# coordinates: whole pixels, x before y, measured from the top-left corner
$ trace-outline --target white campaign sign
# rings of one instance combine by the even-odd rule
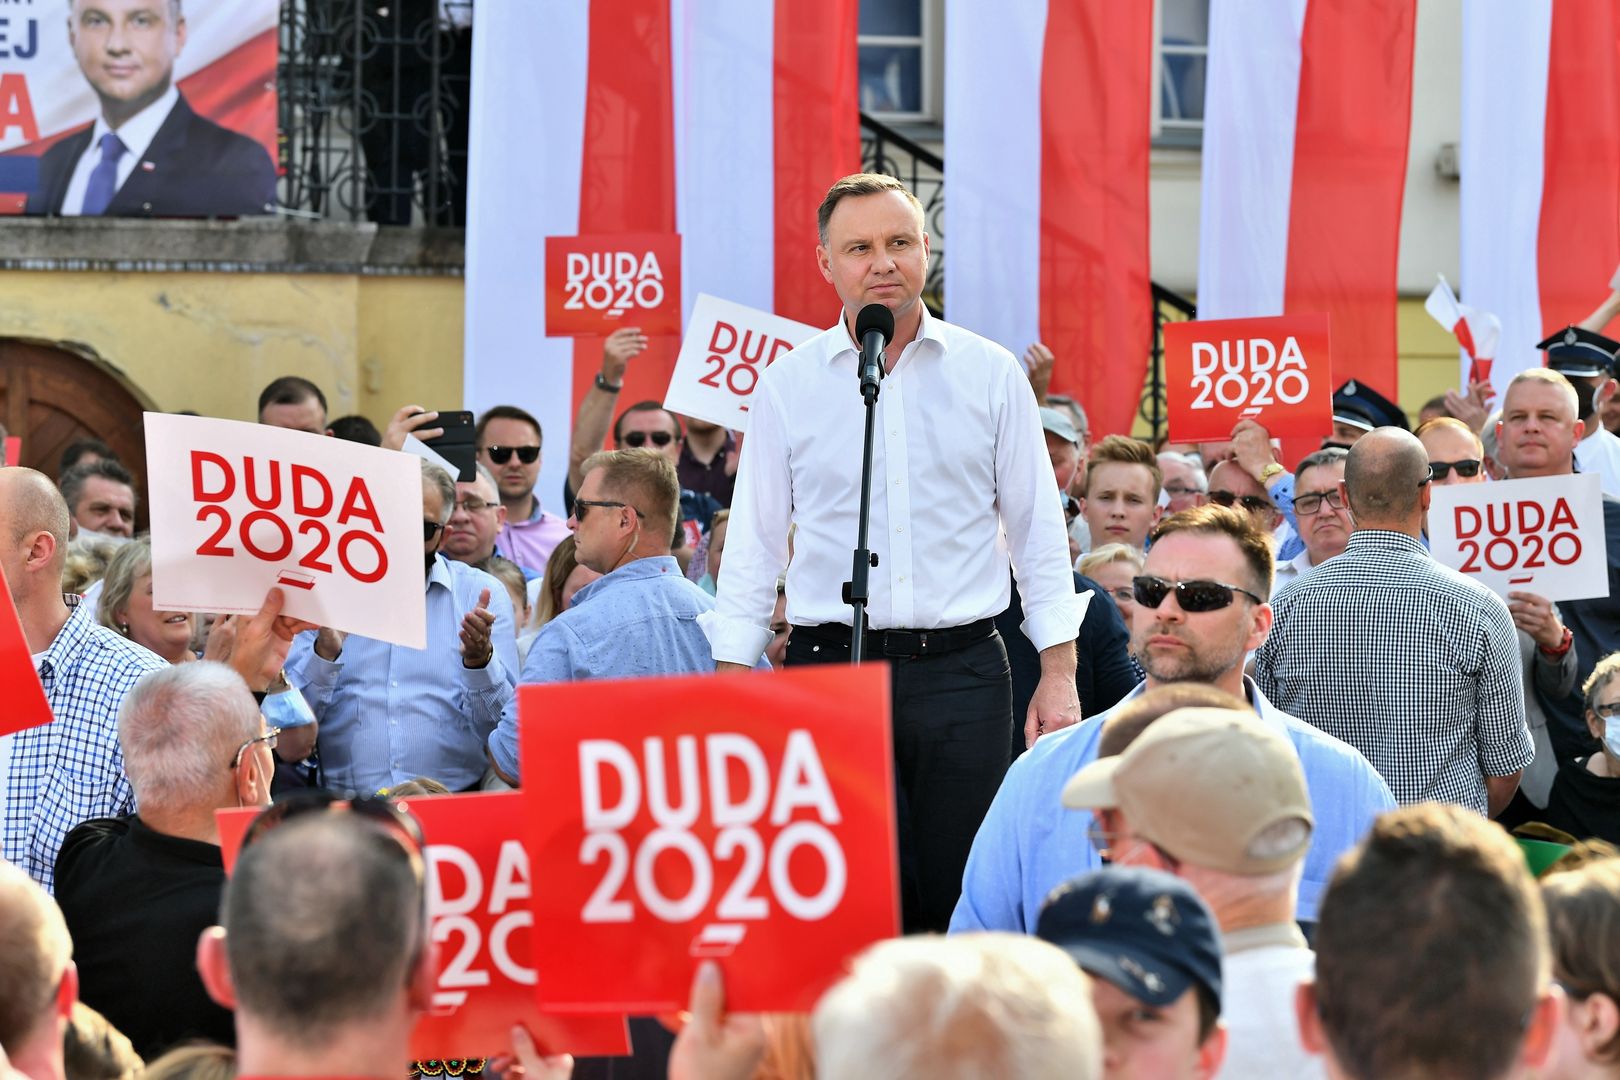
[[[153,561],[153,605],[161,610],[256,613],[271,586],[283,588],[286,615],[416,649],[426,647],[423,566],[420,543],[422,508],[421,466],[414,456],[328,437],[238,421],[148,413],[145,417]]]
[[[783,354],[799,346],[821,331],[817,328],[706,294],[697,296],[663,405],[674,412],[703,419],[736,431],[746,431],[748,422],[748,400],[764,368]]]
[[[1600,478],[1596,473],[1483,483],[1435,486],[1428,515],[1431,552],[1438,561],[1502,594],[1514,591],[1532,592],[1552,601],[1606,597],[1608,593],[1607,553]]]

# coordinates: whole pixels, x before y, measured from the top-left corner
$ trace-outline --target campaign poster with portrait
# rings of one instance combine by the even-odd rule
[[[230,217],[272,213],[275,205],[277,112],[278,0],[11,0],[0,7],[0,212],[73,216]]]

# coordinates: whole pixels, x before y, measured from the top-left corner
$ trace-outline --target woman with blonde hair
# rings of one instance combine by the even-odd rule
[[[197,659],[192,647],[194,617],[191,613],[166,611],[154,607],[153,600],[150,538],[143,535],[121,546],[108,564],[97,604],[98,621],[173,664]]]
[[[1134,548],[1122,543],[1113,543],[1100,546],[1079,559],[1075,567],[1079,573],[1097,582],[1115,603],[1125,624],[1127,632],[1131,632],[1134,615],[1137,609],[1132,582],[1142,571],[1143,555]]]

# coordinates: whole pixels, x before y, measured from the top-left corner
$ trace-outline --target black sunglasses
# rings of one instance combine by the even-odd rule
[[[438,533],[445,528],[445,525],[437,522],[424,519],[423,526],[424,542],[431,542]]]
[[[1482,460],[1461,460],[1452,462],[1434,461],[1430,462],[1431,475],[1434,480],[1445,481],[1452,470],[1455,470],[1458,476],[1464,478],[1471,478],[1478,475],[1482,466]]]
[[[638,431],[633,431],[623,435],[622,442],[632,448],[641,448],[650,440],[655,445],[661,447],[668,445],[676,436],[668,431],[655,431],[650,433]]]
[[[485,452],[493,463],[500,465],[507,464],[515,452],[521,463],[527,465],[535,463],[538,459],[542,448],[538,446],[531,446],[509,447],[493,445],[485,448]]]
[[[1179,606],[1187,613],[1200,613],[1223,609],[1233,602],[1235,593],[1241,593],[1258,604],[1264,602],[1259,596],[1243,588],[1211,580],[1197,580],[1170,582],[1158,577],[1145,575],[1133,578],[1133,593],[1137,604],[1149,609],[1157,609],[1169,593],[1174,590]]]
[[[583,521],[589,507],[614,508],[631,508],[639,518],[646,518],[642,512],[626,503],[619,501],[590,500],[575,498],[572,507],[572,515],[576,521]]]
[[[1212,491],[1207,494],[1209,500],[1223,507],[1230,508],[1238,504],[1251,513],[1256,513],[1274,508],[1272,503],[1266,497],[1251,495],[1238,496],[1230,491]]]

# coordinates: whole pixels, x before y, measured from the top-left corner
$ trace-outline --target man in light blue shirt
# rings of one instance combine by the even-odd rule
[[[1316,824],[1300,887],[1297,917],[1310,922],[1338,857],[1356,843],[1380,813],[1396,805],[1380,775],[1355,749],[1272,707],[1242,672],[1245,655],[1265,640],[1272,622],[1269,597],[1273,568],[1270,540],[1243,511],[1208,505],[1174,514],[1157,525],[1136,590],[1139,610],[1133,624],[1132,651],[1147,672],[1146,681],[1114,709],[1037,741],[1010,769],[978,833],[964,873],[963,891],[949,927],[952,932],[986,929],[1030,932],[1048,892],[1066,879],[1102,864],[1089,838],[1091,813],[1064,809],[1059,798],[1066,781],[1094,758],[1104,723],[1144,691],[1176,683],[1203,683],[1247,699],[1262,720],[1288,736],[1300,758]]]
[[[713,609],[714,599],[683,575],[670,547],[679,514],[680,489],[675,468],[666,455],[646,448],[597,453],[585,462],[570,524],[574,531],[577,562],[605,576],[579,589],[571,606],[546,625],[534,641],[522,670],[522,684],[713,672],[716,664],[698,617]],[[489,742],[490,759],[501,779],[516,786],[520,773],[516,701],[507,706]]]
[[[424,558],[427,648],[418,650],[327,629],[300,636],[287,661],[288,678],[303,694],[320,724],[318,744],[327,785],[369,792],[426,775],[457,791],[475,788],[485,772],[484,744],[512,696],[518,663],[511,601],[505,587],[488,573],[444,557],[438,550],[457,496],[453,479],[440,467],[423,461]]]

